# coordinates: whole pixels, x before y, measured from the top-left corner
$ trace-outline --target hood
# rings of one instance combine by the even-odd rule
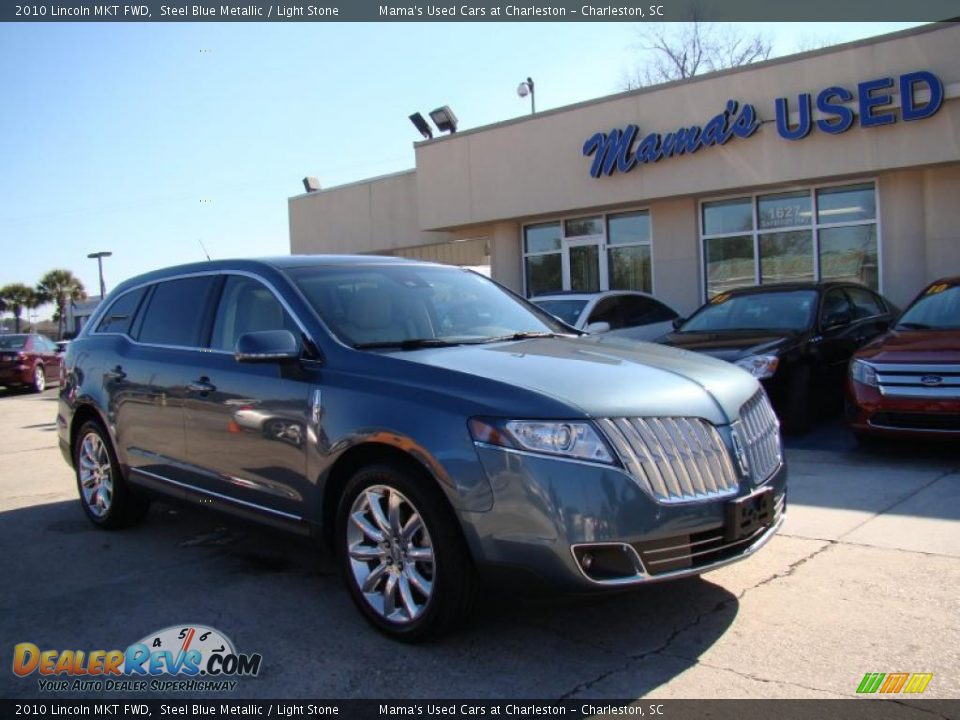
[[[571,405],[593,417],[665,416],[703,417],[718,426],[738,417],[739,409],[759,388],[759,384],[747,373],[724,362],[664,346],[602,335],[571,338],[539,338],[512,342],[426,349],[392,354],[395,358],[492,380],[534,391]]]
[[[766,331],[729,331],[725,332],[704,332],[670,333],[660,341],[671,346],[705,354],[731,362],[753,355],[771,352],[784,349],[797,334],[788,332],[774,333]]]
[[[960,363],[960,331],[954,330],[931,331],[923,330],[894,330],[869,343],[857,353],[856,357],[874,362],[885,363]]]

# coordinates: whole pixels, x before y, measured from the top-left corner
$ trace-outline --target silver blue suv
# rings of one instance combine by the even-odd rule
[[[58,416],[60,446],[76,473],[82,507],[93,524],[109,530],[142,520],[153,497],[192,502],[328,541],[340,560],[347,586],[360,611],[378,629],[398,639],[417,640],[445,631],[466,615],[482,581],[533,580],[564,590],[601,590],[694,575],[748,556],[770,539],[784,518],[786,476],[777,421],[757,380],[733,365],[689,352],[607,336],[585,336],[479,274],[463,269],[391,258],[313,256],[212,262],[171,268],[129,280],[111,293],[66,353]]]

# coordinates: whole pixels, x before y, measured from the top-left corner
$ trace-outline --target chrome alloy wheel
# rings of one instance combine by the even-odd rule
[[[45,371],[41,366],[37,366],[34,371],[34,387],[37,392],[42,392],[46,389]]]
[[[418,510],[404,494],[389,486],[375,485],[363,490],[353,502],[346,530],[346,543],[352,575],[368,604],[383,618],[396,623],[409,623],[421,616],[431,598],[435,581],[435,563],[431,538]]]
[[[81,489],[84,502],[92,514],[97,518],[101,518],[109,511],[113,498],[113,479],[111,463],[108,451],[103,441],[97,433],[91,432],[84,436],[80,447],[78,469]]]

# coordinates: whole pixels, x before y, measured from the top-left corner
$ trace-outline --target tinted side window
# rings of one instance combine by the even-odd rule
[[[825,321],[832,316],[841,313],[849,313],[852,317],[852,310],[846,294],[842,289],[833,289],[828,292],[824,299],[821,315],[821,321]]]
[[[198,346],[200,342],[200,334],[207,316],[206,310],[216,279],[213,275],[162,282],[157,285],[148,305],[138,338],[141,342],[186,347]]]
[[[626,296],[621,299],[624,310],[624,323],[626,327],[638,326],[670,321],[677,317],[676,313],[660,302],[651,298],[635,296]]]
[[[54,352],[58,349],[55,343],[45,336],[36,336],[37,345],[39,350],[50,352]]]
[[[298,333],[298,329],[274,294],[260,282],[246,277],[233,275],[228,277],[224,286],[211,337],[211,348],[234,352],[238,338],[244,333],[283,329]]]
[[[617,329],[624,326],[621,298],[617,297],[612,297],[601,300],[592,311],[589,318],[588,323],[605,322],[609,324],[611,329]]]
[[[850,299],[852,307],[852,315],[854,320],[858,320],[884,314],[885,310],[880,300],[872,293],[865,289],[857,288],[848,288],[847,293]]]
[[[146,288],[140,288],[126,293],[114,301],[101,320],[96,329],[96,333],[129,333],[131,325]]]

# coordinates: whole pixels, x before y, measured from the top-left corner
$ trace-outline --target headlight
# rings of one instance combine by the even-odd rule
[[[870,387],[878,387],[878,382],[875,367],[861,360],[854,360],[850,365],[850,377],[857,382]]]
[[[772,377],[778,368],[780,358],[776,355],[754,355],[739,360],[735,362],[737,366],[745,370],[758,379],[764,379]]]
[[[613,465],[614,459],[605,442],[591,424],[584,422],[525,420],[503,420],[474,418],[469,421],[469,428],[474,441],[548,455],[571,458]]]

